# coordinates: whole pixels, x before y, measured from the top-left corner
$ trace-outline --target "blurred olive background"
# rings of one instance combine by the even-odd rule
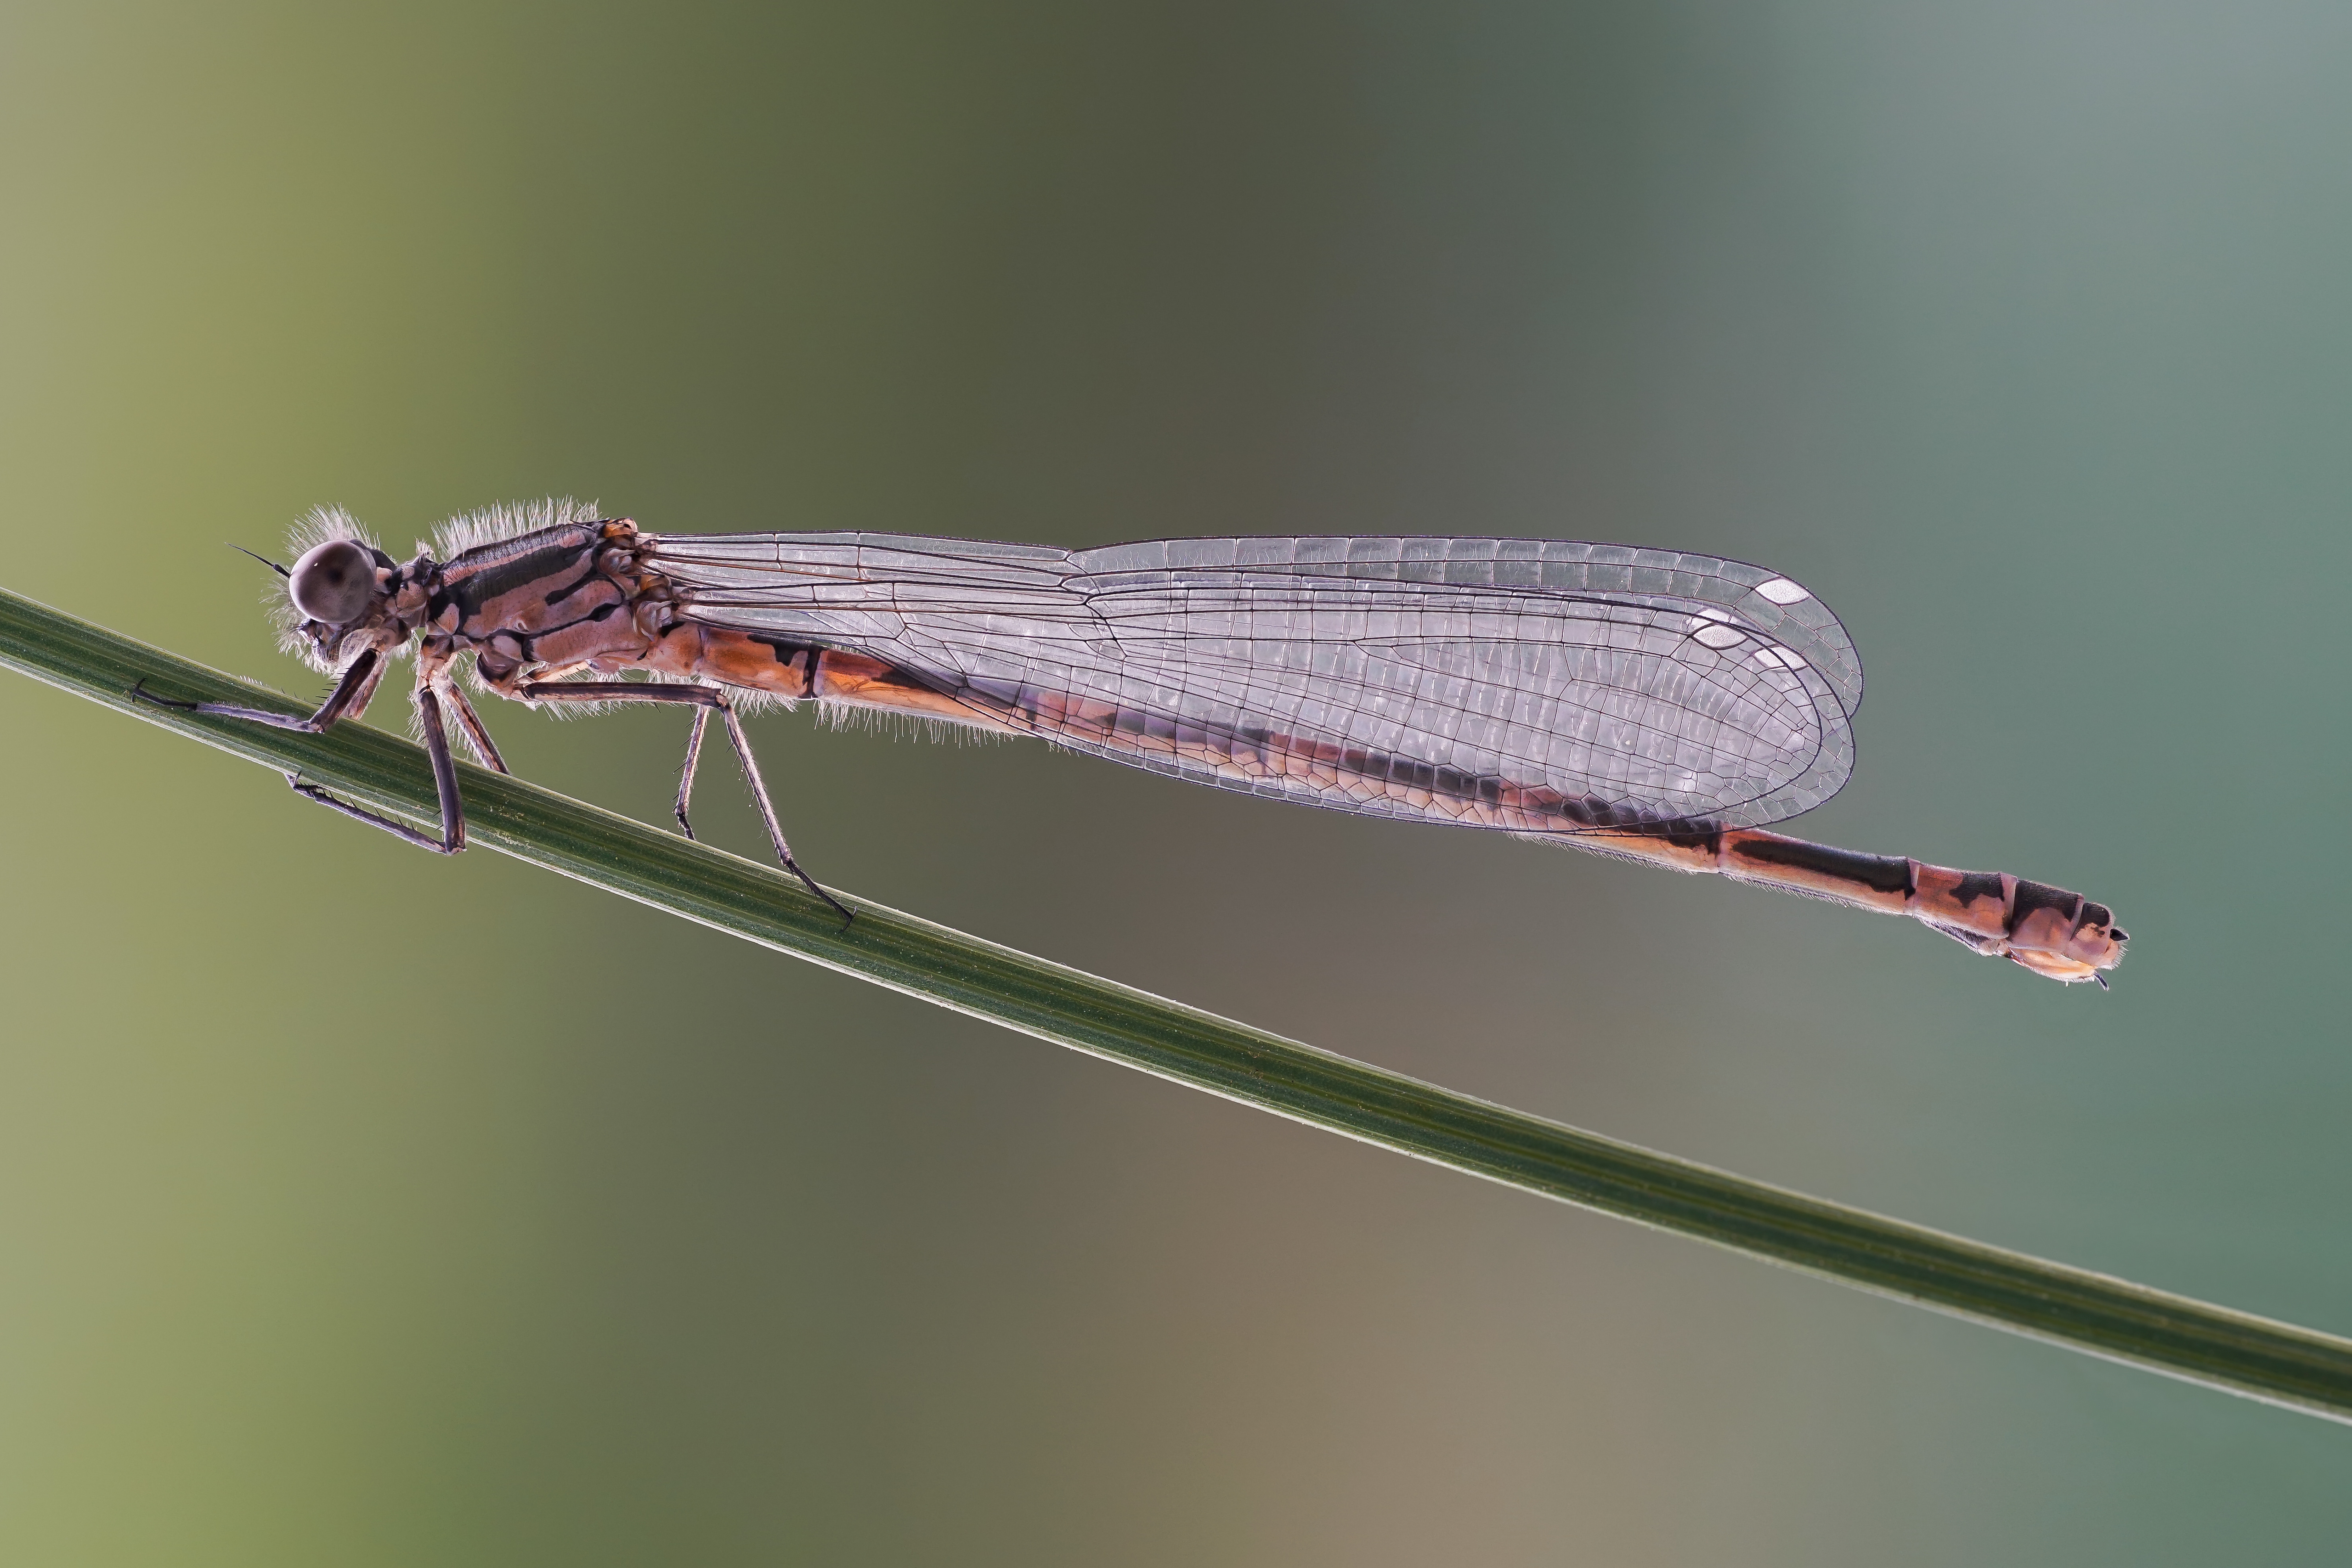
[[[214,664],[315,693],[270,643],[253,562],[311,504],[346,504],[401,549],[454,510],[567,492],[662,530],[883,528],[1084,544],[1202,532],[1438,531],[1639,540],[1753,559],[1799,577],[1843,613],[1870,671],[1856,781],[1799,831],[1861,847],[2042,877],[2111,902],[2137,940],[2113,995],[2058,988],[1896,922],[1453,831],[1375,823],[1222,795],[1023,745],[940,746],[775,716],[756,729],[803,858],[838,886],[1473,1092],[1821,1194],[2303,1322],[2352,1331],[2344,1006],[2346,498],[2352,496],[2352,12],[2337,5],[69,5],[0,10],[0,424],[9,587]],[[1468,1181],[942,1013],[479,853],[445,863],[300,803],[268,775],[9,675],[1,679],[0,1555],[20,1563],[2305,1563],[2338,1560],[2352,1521],[2346,1430],[1984,1331]],[[527,778],[663,821],[685,721],[644,713],[567,725],[503,707],[489,721]],[[758,848],[740,786],[709,768],[700,820],[730,848]]]

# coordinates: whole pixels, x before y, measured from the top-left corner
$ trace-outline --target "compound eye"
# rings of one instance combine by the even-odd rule
[[[355,621],[366,612],[376,588],[375,565],[371,553],[351,540],[334,540],[318,546],[301,556],[289,575],[289,592],[295,606],[306,618],[331,625],[341,625]]]

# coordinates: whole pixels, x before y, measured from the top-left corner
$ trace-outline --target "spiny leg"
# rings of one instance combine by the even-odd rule
[[[478,762],[485,768],[501,774],[511,774],[478,714],[460,688],[449,681],[439,688],[447,695],[462,733]]]
[[[701,694],[709,690],[699,686],[663,685],[657,692],[646,690],[636,683],[527,683],[522,695],[532,700],[646,700],[691,703],[696,706],[673,812],[684,837],[697,840],[689,820],[689,808],[709,713],[717,704]],[[626,695],[615,695],[614,686]]]
[[[298,773],[286,775],[290,787],[307,799],[394,834],[406,841],[436,853],[447,855],[461,852],[467,846],[462,800],[439,706],[431,686],[420,686],[415,695],[415,704],[436,783],[441,820],[441,837],[437,840],[392,818],[341,800],[320,786],[303,781]]]
[[[692,704],[698,706],[674,812],[685,837],[695,838],[687,814],[709,710],[720,702],[715,688],[680,683],[596,682],[523,682],[515,694],[528,701],[621,702],[642,701]]]
[[[279,728],[313,733],[322,732],[344,717],[359,717],[372,697],[383,668],[382,657],[374,649],[363,651],[342,674],[333,689],[316,712],[307,716],[291,716],[235,705],[164,698],[143,691],[143,680],[135,684],[130,694],[133,701],[182,711],[241,719]]]
[[[285,775],[297,794],[437,853],[453,854],[466,848],[462,806],[437,704],[429,690],[419,689],[417,700],[440,804],[442,833],[438,840],[394,820],[336,798],[320,786],[304,781],[297,772]],[[234,705],[166,699],[143,691],[143,682],[133,685],[132,700],[173,709],[238,719],[305,733],[321,733],[343,718],[357,718],[369,705],[385,666],[378,652],[371,648],[355,658],[319,709],[310,716],[290,716]]]
[[[689,803],[698,768],[699,753],[706,735],[710,706],[699,705],[696,710],[688,743],[678,791],[674,806],[674,814],[684,835],[692,841],[695,837],[688,817]]]
[[[611,682],[526,682],[520,688],[520,695],[530,701],[647,701],[696,704],[700,710],[691,737],[677,811],[683,827],[686,821],[686,798],[691,787],[709,710],[715,708],[722,715],[729,735],[782,865],[848,922],[854,920],[855,913],[815,883],[793,858],[733,705],[721,687],[698,684],[614,681]]]
[[[782,863],[843,916],[845,925],[854,919],[854,913],[815,883],[796,862],[786,841],[776,813],[733,704],[722,695],[719,708],[726,725],[730,740]]]

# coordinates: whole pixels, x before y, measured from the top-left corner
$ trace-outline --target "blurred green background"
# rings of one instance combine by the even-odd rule
[[[314,502],[349,505],[400,549],[451,511],[569,492],[664,530],[874,528],[1082,544],[1197,532],[1444,531],[1633,540],[1729,554],[1791,572],[1843,612],[1870,671],[1856,781],[1798,831],[1860,847],[2042,877],[2111,902],[2137,940],[2113,995],[2060,989],[1896,922],[1465,833],[1308,813],[1019,746],[939,747],[772,716],[757,732],[803,858],[841,887],[1463,1090],[1821,1194],[2288,1319],[2352,1332],[2352,1080],[2344,1016],[2346,497],[2352,497],[2352,9],[2327,4],[1060,5],[190,6],[16,2],[0,12],[0,439],[10,587],[226,669],[317,690],[270,643],[250,561]],[[1429,1169],[942,1013],[478,853],[445,863],[301,804],[257,770],[6,675],[0,746],[0,1557],[20,1563],[2307,1563],[2339,1560],[2352,1521],[2346,1430],[1992,1333]],[[509,707],[488,717],[527,778],[663,821],[684,721],[645,713],[561,726]],[[714,767],[699,818],[722,843],[757,848],[742,792]]]

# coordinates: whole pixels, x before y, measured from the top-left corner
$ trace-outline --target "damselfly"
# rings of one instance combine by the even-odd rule
[[[2041,883],[1846,851],[1759,830],[1827,800],[1849,778],[1862,671],[1843,627],[1807,589],[1772,571],[1715,557],[1611,545],[1500,538],[1306,537],[1179,539],[1083,550],[871,533],[658,535],[562,501],[468,515],[400,565],[342,511],[320,510],[298,529],[281,618],[287,646],[337,681],[309,716],[141,697],[282,727],[317,731],[363,713],[393,656],[415,643],[415,704],[439,792],[437,838],[290,778],[302,795],[441,853],[465,848],[465,821],[449,729],[490,769],[506,767],[457,677],[467,666],[480,689],[535,705],[664,702],[694,706],[675,816],[685,833],[698,760],[712,713],[723,723],[782,864],[829,902],[792,854],[739,718],[745,700],[813,701],[1021,735],[1201,783],[1362,814],[1477,827],[1916,917],[1969,946],[2063,981],[2105,980],[2128,940],[2105,906]]]

